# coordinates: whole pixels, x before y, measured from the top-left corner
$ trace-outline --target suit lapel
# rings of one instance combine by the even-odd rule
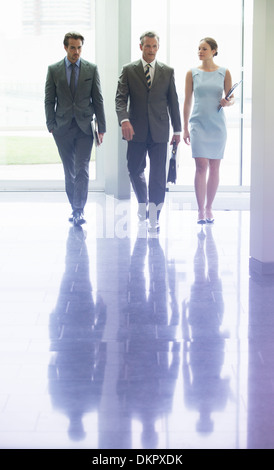
[[[157,62],[155,64],[154,79],[153,77],[152,87],[155,86],[155,85],[161,76],[163,72],[163,68],[162,65]]]
[[[148,87],[146,79],[144,72],[142,61],[140,60],[134,64],[135,71],[136,73],[139,77],[146,87]]]
[[[66,73],[66,69],[65,60],[64,60],[62,61],[58,64],[59,69],[58,67],[58,73],[59,75],[62,79],[63,80],[65,79],[67,83]]]
[[[58,79],[61,80],[62,86],[63,88],[64,86],[64,91],[66,88],[66,92],[71,94],[67,79],[66,70],[65,60],[59,61],[57,71]]]
[[[148,87],[148,86],[144,72],[142,61],[141,60],[137,62],[134,65],[136,73],[140,78],[146,87]],[[156,60],[155,67],[154,76],[152,84],[152,88],[153,88],[161,76],[163,72],[163,67],[161,63],[158,63]]]
[[[82,59],[81,58],[80,64],[79,75],[78,79],[78,83],[80,83],[84,81],[86,74],[86,68],[84,63]]]
[[[75,94],[75,97],[78,93],[80,89],[81,91],[82,86],[81,85],[84,80],[85,72],[85,65],[83,63],[82,58],[80,61],[79,73],[77,86]]]
[[[76,96],[79,89],[80,90],[82,89],[82,85],[88,77],[89,79],[91,74],[90,69],[88,62],[87,64],[82,58],[80,62],[80,67],[78,81],[76,92]]]

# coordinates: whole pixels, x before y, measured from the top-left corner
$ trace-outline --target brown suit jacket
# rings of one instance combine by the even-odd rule
[[[132,141],[141,142],[146,140],[149,128],[154,142],[165,142],[169,141],[170,119],[174,132],[181,132],[181,122],[178,98],[175,85],[174,74],[174,70],[170,67],[160,62],[156,62],[155,67],[155,73],[151,88],[149,90],[144,73],[142,62],[143,61],[139,60],[124,66],[118,81],[116,96],[116,111],[119,123],[124,119],[129,119],[134,129],[135,134]]]

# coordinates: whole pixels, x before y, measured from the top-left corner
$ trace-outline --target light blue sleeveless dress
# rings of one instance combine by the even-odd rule
[[[192,157],[195,158],[199,157],[211,159],[222,159],[224,154],[227,137],[226,122],[224,110],[218,111],[219,103],[223,96],[224,82],[226,71],[225,67],[219,67],[216,71],[208,72],[203,71],[197,68],[192,69],[194,97],[194,104],[190,120],[190,141],[192,152]]]

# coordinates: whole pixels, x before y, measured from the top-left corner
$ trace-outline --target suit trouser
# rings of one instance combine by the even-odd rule
[[[79,127],[74,119],[73,120],[70,127],[66,133],[60,136],[54,134],[54,137],[63,165],[65,177],[65,187],[68,198],[73,210],[83,210],[87,201],[89,181],[89,166],[93,141],[93,136],[85,134]]]
[[[128,142],[127,159],[129,175],[137,200],[139,204],[146,204],[155,205],[159,213],[165,199],[166,187],[166,169],[167,147],[167,143],[154,143],[149,133],[148,138],[146,142],[138,142],[130,141]],[[150,160],[150,166],[148,188],[145,177],[146,159],[147,152]]]

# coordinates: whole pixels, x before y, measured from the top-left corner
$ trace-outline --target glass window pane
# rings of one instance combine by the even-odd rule
[[[167,0],[132,0],[132,21],[131,25],[132,31],[132,38],[131,42],[132,50],[132,60],[138,60],[141,55],[139,44],[140,43],[139,39],[142,33],[149,30],[157,32],[160,36],[160,47],[157,55],[157,59],[166,62],[168,45],[167,41],[168,37],[167,24],[168,7]]]
[[[140,33],[150,28],[156,30],[160,36],[160,47],[157,58],[170,64],[175,70],[175,78],[183,119],[183,110],[185,79],[186,74],[189,69],[199,64],[197,53],[199,41],[206,36],[210,36],[216,39],[219,47],[219,51],[216,63],[229,69],[231,73],[233,83],[239,81],[242,77],[242,2],[238,0],[232,0],[229,4],[229,14],[225,14],[223,2],[216,0],[209,0],[205,3],[201,0],[194,0],[190,2],[183,0],[152,0],[148,2],[144,0],[132,0],[132,60],[136,60],[140,55],[138,44]],[[251,41],[252,29],[252,0],[247,0],[245,11],[245,55],[244,96],[244,140],[242,144],[241,125],[241,88],[239,87],[235,92],[236,101],[234,106],[225,110],[227,120],[228,138],[224,159],[221,166],[220,181],[220,186],[238,186],[241,182],[241,146],[243,150],[243,163],[244,167],[243,184],[249,185],[250,145],[251,98],[250,90],[251,52],[249,45]],[[195,169],[190,149],[182,142],[179,149],[180,164],[177,185],[188,186],[193,186],[194,173]]]
[[[63,179],[63,175],[60,163],[60,159],[51,135],[47,131],[45,122],[44,103],[44,89],[48,65],[62,59],[65,55],[63,40],[65,33],[71,30],[79,31],[85,38],[83,57],[94,63],[95,48],[94,43],[94,18],[95,0],[80,0],[76,3],[71,0],[61,0],[57,2],[53,0],[9,0],[2,11],[0,21],[4,39],[4,43],[8,44],[9,54],[8,67],[1,67],[0,84],[1,113],[0,118],[0,153],[1,179]],[[96,176],[93,167],[91,178]]]
[[[215,59],[216,64],[227,67],[231,72],[233,82],[241,80],[241,37],[242,15],[241,3],[237,0],[232,0],[229,5],[229,10],[234,14],[224,15],[224,4],[218,0],[209,0],[205,3],[201,1],[188,2],[186,15],[186,3],[179,0],[173,0],[170,4],[171,8],[170,15],[170,63],[175,69],[178,91],[180,99],[182,114],[184,97],[185,75],[189,69],[200,64],[197,54],[199,41],[204,37],[213,37],[218,43],[218,55]],[[226,149],[220,172],[220,185],[238,185],[240,176],[239,157],[240,142],[239,121],[239,113],[240,89],[235,92],[236,100],[236,106],[225,110],[228,130],[228,137]],[[191,157],[190,150],[186,151],[186,145],[182,142],[180,151],[181,161],[178,184],[187,185],[192,185],[194,176],[194,163]],[[185,167],[189,169],[185,173]]]

